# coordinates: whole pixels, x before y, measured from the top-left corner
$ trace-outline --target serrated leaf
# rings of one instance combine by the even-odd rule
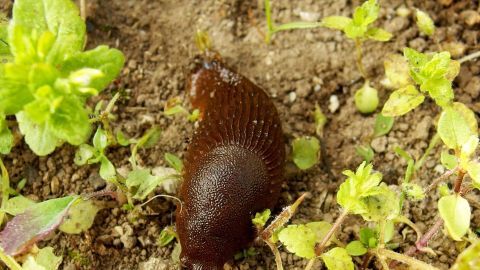
[[[438,133],[440,137],[447,147],[456,150],[460,150],[462,145],[465,143],[472,134],[472,132],[467,122],[463,116],[453,108],[448,107],[444,109],[440,116],[438,123]]]
[[[417,90],[413,85],[409,85],[393,92],[385,104],[381,113],[385,116],[391,116],[391,117],[403,115],[420,105],[424,101],[425,97],[420,93]]]
[[[418,9],[416,9],[416,22],[421,32],[428,36],[434,35],[433,34],[435,30],[434,22],[433,21],[428,14]]]
[[[384,42],[389,41],[392,37],[393,35],[389,32],[380,28],[375,28],[375,27],[367,30],[366,35],[368,38],[374,40]]]
[[[101,45],[94,49],[88,51],[77,53],[66,59],[66,60],[61,67],[62,73],[66,76],[72,72],[87,68],[101,71],[103,76],[92,77],[87,86],[93,88],[100,92],[103,90],[119,75],[121,70],[123,67],[125,60],[123,53],[116,49],[109,48],[108,46]]]
[[[352,23],[352,19],[344,16],[331,16],[323,18],[321,22],[323,26],[328,28],[340,30],[344,30],[347,25]]]
[[[7,224],[2,232],[0,232],[0,246],[4,251],[8,255],[14,256],[22,252],[32,244],[46,237],[47,236],[60,225],[73,202],[80,198],[77,196],[66,196],[68,197],[48,200],[31,206],[25,210],[25,212],[16,216],[9,222]]]
[[[79,15],[78,9],[72,1],[68,0],[19,0],[14,3],[12,21],[10,25],[10,30],[19,26],[32,32],[42,33],[48,31],[55,34],[55,41],[47,56],[48,62],[55,64],[59,63],[64,60],[66,56],[72,55],[77,52],[83,49],[85,33],[86,29],[85,24]],[[20,48],[12,45],[11,50],[14,55],[20,54]]]
[[[420,87],[421,91],[429,93],[431,97],[435,100],[436,104],[442,107],[450,104],[454,97],[454,95],[452,87],[452,83],[445,78],[433,78],[425,81]]]
[[[297,138],[293,141],[292,145],[293,151],[292,149],[293,160],[297,167],[303,170],[309,169],[317,163],[319,158],[320,144],[319,140],[314,137],[300,137],[302,138]]]
[[[360,256],[364,255],[368,251],[365,247],[362,242],[358,241],[351,241],[346,247],[346,249],[349,255],[354,256]]]
[[[94,201],[90,200],[82,200],[72,205],[69,210],[67,215],[62,223],[59,228],[62,231],[69,234],[78,234],[89,229],[93,224],[96,214],[102,209]]]
[[[262,212],[256,213],[254,218],[252,220],[253,224],[258,227],[263,228],[270,217],[271,215],[271,210],[269,209],[267,209]]]
[[[179,174],[180,173],[183,171],[183,161],[175,155],[170,153],[165,153],[164,157],[169,166],[176,170]]]
[[[416,201],[423,200],[425,197],[425,193],[422,187],[417,184],[411,183],[402,183],[402,189],[403,191],[409,199]]]
[[[462,252],[457,258],[454,264],[451,269],[452,270],[480,270],[480,256],[478,256],[480,253],[480,240],[478,240],[475,242]]]
[[[316,234],[309,228],[305,225],[301,225],[290,225],[280,231],[278,235],[279,240],[284,244],[289,252],[291,252],[300,257],[310,259],[316,256],[314,251],[316,240]]]
[[[9,199],[3,209],[0,209],[3,211],[11,215],[15,216],[24,212],[28,208],[34,205],[35,203],[34,201],[25,197],[21,195],[18,196],[14,197],[13,197]]]
[[[321,255],[322,260],[323,260],[328,270],[354,270],[354,265],[352,259],[345,248],[336,247]]]
[[[131,188],[134,187],[138,187],[133,198],[141,200],[144,200],[159,184],[165,180],[169,176],[160,177],[152,175],[150,169],[137,169],[130,172],[127,177],[126,183],[127,187]]]
[[[62,256],[56,256],[53,251],[53,247],[46,247],[39,250],[37,254],[33,255],[28,255],[25,261],[22,265],[22,270],[54,270],[58,269],[62,261]]]
[[[366,26],[374,22],[378,17],[379,10],[380,8],[376,0],[366,0],[361,6],[356,8],[353,15],[353,19],[354,23],[358,25],[362,25]]]
[[[426,55],[415,50],[411,48],[404,48],[403,53],[408,62],[412,67],[419,68],[423,66],[429,61],[429,57]]]
[[[29,119],[23,112],[19,112],[21,113],[16,114],[16,117],[21,133],[25,135],[25,140],[28,145],[32,151],[36,154],[40,156],[44,156],[49,154],[53,152],[57,146],[60,146],[63,142],[59,138],[55,136],[47,125],[47,123],[40,125],[36,124]]]
[[[393,126],[394,122],[394,118],[389,116],[384,116],[382,113],[378,114],[375,120],[374,131],[373,137],[379,137],[388,134],[391,129]]]
[[[400,213],[400,205],[399,196],[393,191],[389,188],[383,183],[375,190],[376,194],[370,196],[366,196],[361,199],[365,207],[364,211],[359,212],[356,214],[361,214],[364,220],[378,222],[382,220],[391,220],[397,217]]]
[[[467,200],[460,196],[456,195],[451,195],[440,198],[438,202],[438,207],[440,215],[444,221],[446,227],[449,234],[453,239],[457,241],[461,241],[463,236],[466,234],[470,226],[471,209],[469,204]]]

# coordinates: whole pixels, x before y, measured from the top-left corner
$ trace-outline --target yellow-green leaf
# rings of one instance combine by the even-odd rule
[[[472,134],[470,127],[464,117],[458,112],[452,108],[448,107],[441,113],[438,125],[438,133],[443,142],[451,149],[460,150],[462,145],[467,142],[467,141]]]
[[[416,11],[416,22],[421,32],[428,36],[434,35],[433,34],[435,30],[435,26],[433,21],[428,14],[418,9]]]
[[[385,116],[399,116],[403,115],[420,105],[424,101],[425,97],[420,93],[418,91],[412,84],[407,86],[399,89],[393,92],[385,104],[381,113]]]
[[[469,204],[467,200],[460,196],[455,194],[456,195],[450,195],[440,198],[438,203],[438,207],[440,215],[445,222],[445,226],[449,234],[453,239],[457,241],[461,241],[463,236],[466,234],[470,226],[471,209]]]
[[[354,269],[354,265],[352,259],[345,248],[336,247],[321,255],[321,257],[325,264],[329,270],[352,270]]]

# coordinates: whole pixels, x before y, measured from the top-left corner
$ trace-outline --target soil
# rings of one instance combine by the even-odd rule
[[[355,110],[352,92],[361,86],[361,76],[355,66],[354,44],[339,32],[321,28],[277,33],[269,45],[264,43],[261,31],[265,28],[262,1],[220,0],[154,0],[88,0],[88,48],[103,44],[118,48],[126,54],[127,62],[119,79],[98,97],[91,100],[92,105],[101,99],[108,101],[117,90],[123,93],[113,112],[119,117],[112,124],[131,137],[138,137],[155,124],[163,130],[162,138],[155,147],[140,152],[142,164],[153,167],[164,166],[163,154],[170,151],[182,157],[194,127],[183,117],[166,117],[162,112],[167,99],[180,96],[189,107],[184,92],[190,63],[198,51],[193,41],[197,29],[208,31],[215,48],[228,64],[269,92],[280,112],[287,145],[296,137],[306,135],[315,136],[315,124],[311,113],[318,103],[328,118],[322,142],[325,148],[324,161],[308,171],[298,171],[291,162],[287,167],[288,175],[278,207],[287,206],[305,191],[309,194],[293,219],[293,223],[324,220],[332,222],[338,214],[339,207],[335,202],[335,191],[343,180],[342,170],[356,168],[362,159],[355,153],[355,146],[369,143],[375,115],[362,115]],[[159,233],[165,226],[174,224],[174,202],[158,198],[135,215],[116,206],[99,212],[92,229],[79,235],[56,234],[40,244],[54,246],[56,254],[64,257],[61,269],[176,269],[171,257],[174,244],[159,248],[157,241]],[[399,52],[407,46],[424,51],[437,51],[439,46],[455,44],[461,48],[454,56],[459,58],[479,49],[480,19],[478,1],[466,0],[410,1],[384,0],[378,24],[393,33],[394,37],[389,43],[365,42],[364,63],[374,86],[379,89],[381,101],[385,101],[390,92],[379,84],[383,76],[383,59],[388,52]],[[89,193],[103,189],[107,185],[98,175],[98,166],[77,167],[73,162],[75,148],[65,145],[47,157],[37,157],[22,142],[5,158],[13,183],[25,177],[28,181],[23,193],[34,199],[43,200],[73,194]],[[438,111],[430,100],[406,116],[397,118],[392,132],[371,142],[375,152],[374,164],[388,184],[398,184],[404,173],[407,163],[393,153],[394,146],[400,146],[417,159],[422,155],[435,131],[434,124]],[[316,19],[331,15],[351,15],[353,8],[361,3],[357,0],[292,1],[276,0],[272,3],[275,22],[287,22],[304,19]],[[474,60],[464,64],[454,86],[457,99],[480,113],[480,66]],[[421,254],[416,257],[443,269],[448,269],[458,255],[460,247],[440,232],[430,243],[436,254]],[[418,203],[407,203],[404,213],[425,232],[436,219],[436,195]],[[397,14],[402,7],[423,9],[433,17],[438,30],[433,39],[420,34],[411,15],[405,18]],[[231,269],[276,269],[269,247],[257,247],[258,255],[231,262]],[[426,186],[443,171],[439,163],[441,147],[437,146],[416,175],[415,181]],[[397,225],[394,241],[401,243],[397,250],[401,253],[415,242],[415,233],[407,227]],[[356,216],[347,219],[338,238],[345,242],[356,239],[361,222]],[[130,149],[118,147],[107,154],[117,167],[127,166]],[[281,249],[285,269],[303,269],[308,262]],[[473,209],[472,227],[480,227],[479,192],[470,195]],[[7,12],[12,7],[9,0],[0,0],[2,9]],[[335,96],[340,104],[335,111],[331,103]],[[381,269],[372,262],[368,269]],[[323,269],[318,262],[313,269]],[[157,194],[166,193],[158,188]]]

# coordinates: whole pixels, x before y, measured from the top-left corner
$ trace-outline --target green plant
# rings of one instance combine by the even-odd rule
[[[293,141],[292,146],[293,150],[292,151],[293,161],[300,169],[305,170],[310,168],[318,162],[320,149],[320,143],[318,139],[314,137],[300,137],[302,138],[297,138]]]
[[[21,132],[30,148],[38,155],[46,155],[54,151],[56,147],[65,142],[78,146],[88,139],[91,129],[88,115],[91,110],[85,105],[88,97],[98,94],[119,74],[124,62],[124,56],[120,51],[103,46],[83,52],[85,40],[85,24],[78,14],[78,10],[71,0],[20,0],[14,2],[13,16],[8,27],[8,36],[7,41],[12,57],[10,62],[0,64],[0,119],[3,123],[0,127],[0,140],[2,152],[7,153],[13,142],[9,139],[8,125],[4,123],[5,116],[15,115]]]

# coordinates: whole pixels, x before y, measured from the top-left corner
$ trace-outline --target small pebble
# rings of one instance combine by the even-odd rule
[[[330,96],[328,108],[331,113],[333,113],[337,111],[340,105],[339,102],[338,97],[335,95],[331,95],[333,96]]]

